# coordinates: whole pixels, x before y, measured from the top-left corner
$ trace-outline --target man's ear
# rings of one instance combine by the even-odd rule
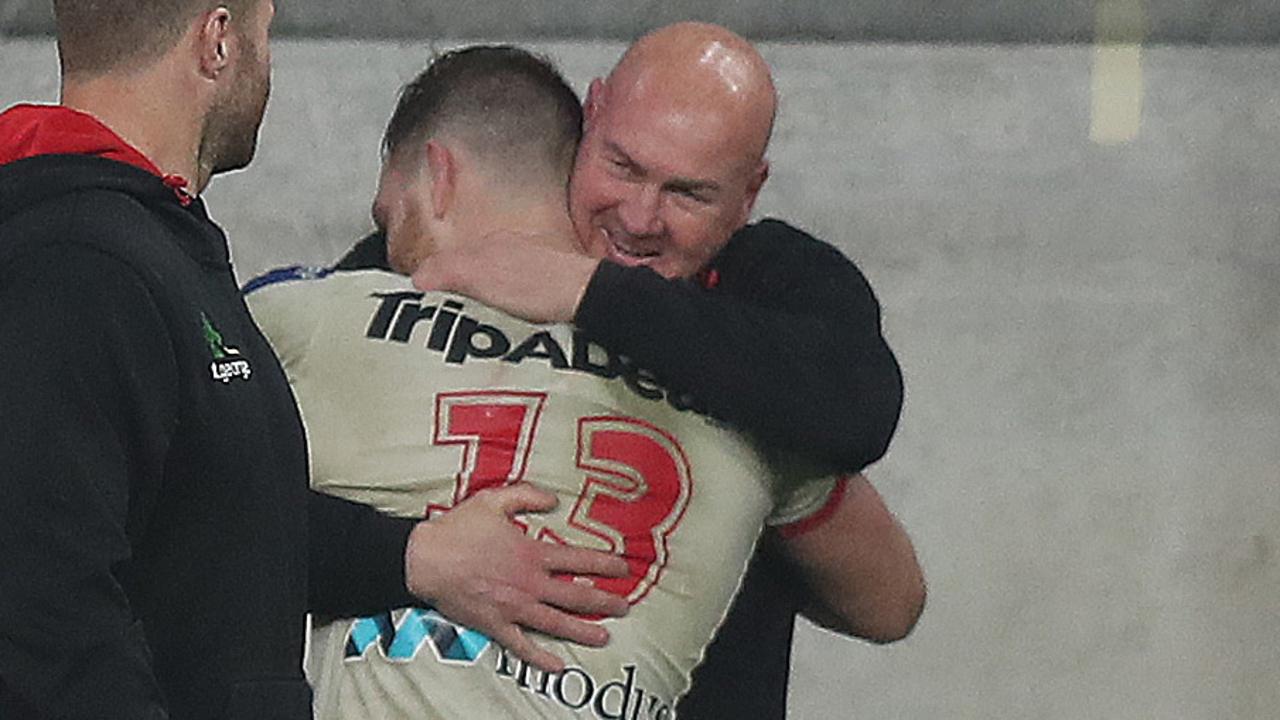
[[[389,219],[391,201],[389,188],[390,180],[390,174],[395,171],[385,164],[380,173],[376,192],[371,205],[371,217],[377,230],[382,232],[386,232]]]
[[[753,172],[748,181],[739,224],[739,228],[748,223],[759,193],[769,175],[770,168],[768,160],[762,159]]]
[[[201,74],[208,79],[216,79],[230,64],[231,45],[234,40],[231,25],[231,12],[225,7],[220,6],[202,15],[198,25],[194,30],[196,34],[197,49]]]
[[[447,146],[436,140],[431,140],[426,143],[426,170],[430,175],[430,189],[433,217],[438,220],[443,218],[452,208],[457,187],[457,175],[458,169],[454,155]]]
[[[584,123],[585,128],[590,126],[604,105],[606,89],[605,81],[600,78],[595,78],[589,85],[587,94],[583,109]]]

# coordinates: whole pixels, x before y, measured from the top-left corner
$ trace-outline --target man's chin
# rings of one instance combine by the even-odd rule
[[[225,149],[215,158],[211,170],[213,175],[244,169],[251,164],[256,154],[256,137],[251,140],[242,143],[237,146]]]
[[[246,168],[251,164],[253,157],[252,153],[248,156],[236,158],[217,164],[212,170],[212,174],[216,175],[241,170]]]

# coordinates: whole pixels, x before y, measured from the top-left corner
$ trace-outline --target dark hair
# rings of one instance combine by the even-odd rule
[[[424,70],[404,87],[384,135],[383,150],[386,160],[392,160],[404,150],[443,133],[460,139],[473,152],[513,171],[523,169],[551,173],[567,182],[582,129],[581,101],[549,60],[510,45],[476,45],[437,55]]]
[[[54,0],[58,46],[63,73],[100,72],[117,68],[127,62],[153,59],[174,46],[197,16],[220,6],[226,7],[234,13],[246,13],[262,0]]]

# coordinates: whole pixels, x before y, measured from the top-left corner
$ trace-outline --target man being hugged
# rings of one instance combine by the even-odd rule
[[[625,577],[590,580],[631,606],[627,618],[603,621],[612,639],[604,649],[553,643],[553,651],[570,662],[558,672],[542,672],[434,609],[400,609],[365,618],[324,618],[314,637],[311,671],[320,718],[452,718],[669,717],[731,600],[764,523],[786,528],[788,552],[822,567],[825,521],[849,487],[867,487],[862,479],[786,479],[743,438],[690,409],[688,396],[668,390],[653,375],[566,324],[532,325],[462,296],[416,290],[406,276],[430,265],[435,254],[499,233],[519,232],[512,242],[538,242],[570,254],[575,246],[565,192],[582,122],[577,98],[549,65],[517,49],[480,46],[443,55],[405,89],[388,129],[374,217],[385,232],[392,274],[377,270],[341,272],[304,282],[286,272],[270,276],[249,296],[255,315],[280,355],[307,424],[316,487],[405,517],[436,516],[432,523],[450,523],[452,506],[496,488],[526,482],[557,494],[560,507],[544,516],[518,518],[530,535],[550,543],[593,547],[622,555],[631,570]],[[890,521],[885,542],[906,550],[905,583],[918,575],[906,536]]]

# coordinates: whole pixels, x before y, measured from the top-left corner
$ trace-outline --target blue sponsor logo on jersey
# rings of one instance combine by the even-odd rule
[[[370,649],[376,645],[383,658],[395,662],[413,661],[424,646],[430,646],[438,661],[473,666],[490,643],[490,639],[483,634],[452,622],[433,609],[414,609],[404,610],[397,624],[389,612],[355,620],[349,629],[344,655],[345,661],[360,661],[365,659]]]

